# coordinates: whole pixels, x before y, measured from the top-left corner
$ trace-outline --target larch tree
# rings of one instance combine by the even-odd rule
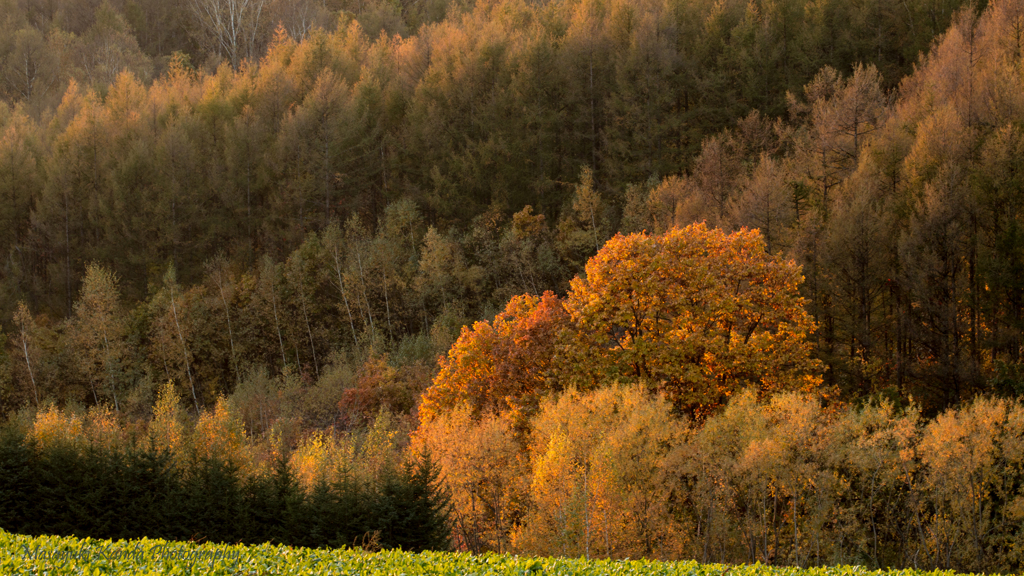
[[[118,395],[123,369],[122,364],[127,354],[126,346],[127,318],[121,306],[118,279],[112,272],[96,263],[90,263],[86,268],[80,296],[74,307],[75,314],[71,327],[72,338],[81,364],[82,372],[91,385],[94,400],[98,405],[99,399],[97,383],[101,386],[105,383],[113,401],[115,410],[121,411]]]
[[[990,296],[987,340],[995,361],[1016,364],[1021,361],[1021,336],[1024,325],[1024,222],[1021,217],[1024,212],[1024,144],[1024,132],[1017,125],[1006,125],[995,131],[981,149],[975,179],[979,204],[979,221],[984,232],[979,249],[978,281],[986,287],[985,296]]]
[[[682,151],[674,144],[681,130],[681,116],[672,112],[680,107],[678,86],[682,67],[682,58],[677,40],[676,16],[666,3],[656,0],[641,2],[611,2],[608,34],[613,40],[613,82],[607,104],[608,122],[602,132],[602,147],[610,178],[615,185],[641,181],[653,176],[677,173],[682,165]]]
[[[45,181],[43,170],[43,149],[37,129],[21,109],[16,109],[7,115],[0,111],[0,192],[0,253],[7,254],[12,247],[22,244],[26,239],[30,226],[30,212],[33,201],[39,196]]]
[[[611,54],[612,48],[607,29],[608,21],[609,3],[603,0],[586,0],[573,6],[564,39],[565,44],[559,54],[562,68],[562,74],[568,84],[566,91],[566,104],[570,112],[571,129],[578,161],[584,162],[600,172],[601,158],[601,132],[606,120],[606,103],[603,95],[612,92],[609,88],[613,77]]]
[[[332,219],[337,217],[335,201],[342,158],[348,151],[342,149],[341,132],[347,123],[345,117],[349,99],[349,88],[344,80],[327,69],[317,77],[314,85],[301,104],[284,119],[279,139],[282,168],[288,173],[288,180],[292,183],[289,192],[294,196],[292,210],[297,212],[300,227],[306,230],[326,227]]]
[[[739,195],[730,202],[729,220],[738,225],[758,229],[765,239],[766,249],[770,254],[785,253],[793,241],[794,229],[797,222],[797,207],[794,201],[790,170],[780,162],[763,153],[750,177],[741,181]]]
[[[266,124],[267,119],[258,117],[251,104],[246,104],[229,125],[225,127],[225,166],[229,183],[235,188],[235,198],[234,209],[237,217],[243,221],[240,228],[245,230],[246,242],[249,250],[256,251],[259,241],[259,226],[268,195],[267,187],[268,174],[263,159],[271,147],[271,141]]]
[[[588,257],[598,251],[608,236],[606,232],[607,226],[604,216],[604,202],[595,182],[593,169],[589,166],[581,166],[579,180],[572,197],[571,211],[565,210],[559,222],[555,247],[560,257],[570,269],[578,270]]]
[[[832,204],[833,218],[826,229],[821,231],[817,263],[820,267],[819,286],[833,302],[828,311],[834,338],[830,351],[822,354],[841,387],[849,389],[871,390],[892,376],[893,368],[881,360],[891,354],[895,338],[894,322],[896,301],[893,279],[897,277],[897,256],[894,250],[878,248],[890,246],[898,233],[896,211],[897,200],[878,175],[875,164],[871,170],[860,170],[848,179],[835,196]]]
[[[68,119],[68,124],[52,145],[46,183],[34,207],[35,226],[33,232],[37,241],[48,247],[48,275],[52,284],[53,301],[47,303],[53,309],[71,315],[76,288],[90,247],[76,240],[96,233],[90,218],[90,198],[99,198],[108,186],[108,176],[103,169],[109,161],[103,132],[106,121],[106,113],[94,92],[83,93],[73,83],[65,95],[57,114]]]
[[[884,121],[888,113],[888,100],[881,88],[881,77],[873,66],[858,66],[850,78],[843,79],[835,69],[825,66],[804,89],[806,104],[800,102],[790,93],[790,114],[798,116],[806,114],[809,121],[806,132],[798,134],[794,142],[796,149],[795,159],[796,169],[810,185],[813,192],[813,203],[824,221],[828,218],[834,191],[857,166],[859,155],[870,137]]]
[[[703,141],[700,153],[694,161],[692,172],[693,183],[698,191],[701,201],[699,209],[692,211],[693,221],[706,220],[715,226],[724,222],[728,216],[731,201],[736,192],[736,181],[743,173],[741,162],[742,158],[736,140],[727,131],[707,138]],[[687,225],[691,222],[675,222],[679,226]]]

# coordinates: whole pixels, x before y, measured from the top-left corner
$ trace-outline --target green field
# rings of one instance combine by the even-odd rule
[[[528,558],[506,555],[433,552],[413,553],[394,551],[369,553],[356,549],[312,549],[267,545],[258,546],[197,544],[150,539],[118,541],[56,537],[28,537],[0,531],[0,573],[5,576],[26,575],[59,575],[96,576],[108,574],[149,575],[259,576],[266,575],[415,575],[419,574],[500,576],[542,574],[569,575],[677,575],[685,576],[724,575],[732,576],[761,575],[851,575],[888,574],[909,576],[955,574],[951,572],[895,571],[871,571],[861,567],[834,567],[805,569],[758,565],[731,566],[690,562],[663,562],[639,560],[594,560],[554,558]]]

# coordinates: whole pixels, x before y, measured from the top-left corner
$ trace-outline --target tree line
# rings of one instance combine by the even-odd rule
[[[578,557],[693,559],[705,562],[752,563],[798,566],[862,565],[869,568],[948,569],[966,572],[1016,573],[1020,570],[1022,422],[1024,407],[1019,400],[982,398],[927,420],[916,407],[899,408],[887,401],[856,406],[823,406],[817,395],[787,392],[760,398],[751,390],[734,395],[723,409],[698,424],[673,414],[671,403],[640,386],[607,386],[588,391],[570,390],[545,397],[524,436],[513,412],[476,414],[465,404],[424,423],[415,434],[413,444],[436,455],[452,498],[453,538],[467,549]]]
[[[109,408],[95,408],[83,413],[52,408],[27,421],[12,420],[3,427],[0,452],[0,528],[30,535],[56,534],[105,539],[161,538],[179,540],[258,544],[266,542],[306,547],[362,547],[369,550],[398,547],[409,550],[442,549],[448,546],[447,497],[438,483],[438,468],[428,458],[406,462],[388,438],[394,423],[384,415],[366,436],[338,438],[330,454],[339,466],[317,468],[317,459],[325,454],[313,440],[294,453],[245,435],[240,424],[222,402],[215,411],[191,423],[184,418],[170,387],[155,405],[155,416],[148,427],[131,429],[122,425]]]

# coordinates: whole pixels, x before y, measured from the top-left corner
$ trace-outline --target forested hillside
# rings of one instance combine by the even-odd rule
[[[9,417],[0,469],[8,471],[159,457],[168,480],[198,487],[219,473],[258,535],[263,506],[344,511],[346,494],[414,490],[375,502],[429,502],[422,520],[437,530],[445,516],[435,495],[451,496],[447,530],[460,548],[621,557],[638,555],[807,565],[831,562],[1017,571],[1021,562],[1024,294],[1024,0],[974,4],[934,0],[880,1],[584,0],[460,2],[149,2],[0,2],[0,412]],[[0,506],[0,521],[33,523],[33,514]],[[232,33],[210,18],[235,8]],[[430,456],[441,466],[437,493]]]
[[[334,365],[355,373],[371,353],[387,360],[413,390],[421,386],[462,325],[495,314],[514,293],[564,292],[587,258],[617,230],[658,229],[705,219],[713,225],[761,227],[772,250],[802,262],[828,380],[852,397],[881,390],[917,397],[938,408],[1014,376],[1012,311],[998,308],[1013,279],[992,259],[1011,252],[1001,224],[970,216],[971,228],[950,231],[972,259],[943,289],[928,280],[932,260],[909,256],[914,239],[926,249],[916,203],[930,176],[906,177],[909,130],[930,111],[900,120],[893,115],[928,96],[899,83],[937,33],[947,29],[958,3],[686,2],[485,2],[464,5],[268,3],[244,22],[248,45],[213,43],[199,3],[172,8],[159,3],[8,3],[0,48],[7,105],[0,105],[2,209],[0,315],[7,338],[0,402],[8,409],[49,398],[95,404],[173,378],[199,407],[262,371],[318,380]],[[841,238],[855,222],[870,225],[869,262],[826,248],[855,246]],[[964,144],[972,153],[951,160],[971,191],[988,185],[965,173],[985,158],[998,163],[998,152]],[[883,218],[850,218],[887,176],[898,193],[869,203]],[[972,42],[966,72],[998,67],[983,51],[1013,48]],[[969,117],[978,145],[996,132],[1010,146],[1013,134],[986,129],[977,104]],[[934,52],[925,68],[962,67],[957,55]],[[994,77],[949,84],[951,90],[975,89],[977,100]],[[978,34],[967,11],[949,35]],[[873,168],[856,169],[860,156],[889,164]],[[916,271],[901,265],[900,254],[917,263]],[[1012,35],[1012,22],[992,34]]]

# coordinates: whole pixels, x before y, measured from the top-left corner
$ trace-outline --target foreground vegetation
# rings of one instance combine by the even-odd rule
[[[27,481],[4,488],[0,521],[21,531],[116,535],[115,513],[101,508],[105,490],[120,489],[144,510],[167,508],[172,498],[234,477],[234,503],[277,502],[278,510],[311,513],[318,498],[336,513],[353,493],[383,508],[393,487],[416,484],[415,462],[437,462],[452,504],[447,533],[460,549],[574,556],[686,558],[799,566],[837,564],[1016,572],[1023,565],[1024,343],[1024,1],[1000,0],[955,11],[957,2],[901,2],[895,18],[884,2],[496,0],[457,4],[412,23],[414,3],[387,25],[322,2],[332,26],[269,34],[232,53],[205,45],[210,64],[197,66],[183,51],[165,57],[166,72],[149,79],[142,68],[118,65],[97,76],[94,62],[62,61],[52,49],[78,55],[89,42],[130,45],[119,5],[104,2],[77,35],[67,13],[30,18],[15,1],[0,37],[6,104],[0,103],[0,408],[13,432],[3,464],[52,497],[68,493],[54,463],[82,465],[82,486],[97,471],[120,469],[119,483],[92,485],[68,520],[25,508]],[[262,541],[260,521],[289,519],[284,513],[247,518],[243,533],[180,521],[167,536]],[[294,524],[300,544],[333,544],[387,529],[353,521],[343,534],[305,534]],[[141,467],[156,471],[169,488],[147,503],[128,488]],[[33,64],[52,88],[19,95],[22,63]]]
[[[397,547],[408,550],[449,548],[448,500],[438,484],[438,469],[427,459],[405,459],[394,442],[395,428],[386,412],[365,433],[343,437],[310,437],[294,451],[248,437],[223,404],[203,416],[194,427],[184,425],[172,397],[166,393],[156,407],[157,418],[143,431],[122,428],[109,411],[96,409],[82,415],[53,409],[43,412],[24,430],[10,422],[0,432],[0,529],[31,535],[68,535],[124,539],[149,537],[206,542],[274,543],[310,547],[355,545]]]
[[[414,574],[502,576],[545,574],[572,576],[604,575],[643,576],[651,574],[689,576],[717,576],[727,573],[736,576],[870,576],[923,576],[926,572],[909,570],[872,572],[860,567],[839,567],[816,569],[775,568],[762,565],[730,566],[690,562],[663,562],[644,560],[596,560],[557,558],[534,558],[489,554],[479,556],[463,553],[429,552],[414,553],[393,550],[371,553],[358,549],[313,549],[266,545],[257,546],[197,544],[148,539],[133,541],[117,541],[51,537],[24,537],[0,531],[0,570],[11,576],[45,573],[54,575],[73,574],[135,574],[147,576],[162,574],[233,576],[241,574],[261,574],[317,576],[341,575]],[[930,576],[955,576],[954,571],[926,573]]]
[[[546,395],[526,422],[514,410],[474,412],[467,404],[431,417],[408,440],[400,422],[383,413],[366,433],[316,433],[303,438],[295,449],[244,431],[237,413],[226,401],[193,424],[177,419],[166,394],[147,429],[120,426],[110,410],[92,409],[84,413],[49,409],[26,421],[12,421],[0,450],[0,528],[32,535],[52,534],[115,538],[159,537],[217,542],[271,542],[296,546],[349,545],[512,552],[525,555],[652,559],[801,566],[857,565],[1018,573],[1024,551],[1024,402],[986,398],[926,421],[914,407],[900,409],[888,403],[859,406],[823,405],[819,396],[788,392],[759,400],[752,390],[736,394],[723,409],[699,424],[674,414],[670,402],[639,387],[606,386],[585,392],[574,390]],[[440,478],[408,465],[428,455],[440,466]]]

